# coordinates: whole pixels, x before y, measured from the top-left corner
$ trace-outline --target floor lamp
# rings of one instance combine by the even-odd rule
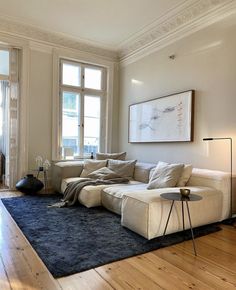
[[[232,161],[233,163],[232,158],[232,138],[230,137],[221,137],[217,138],[203,138],[203,141],[207,141],[220,140],[230,140],[230,200],[231,198],[230,204],[231,202],[230,207],[230,218],[232,218]]]

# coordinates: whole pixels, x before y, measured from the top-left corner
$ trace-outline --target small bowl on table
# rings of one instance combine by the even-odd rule
[[[190,193],[190,189],[184,188],[180,188],[180,193],[182,197],[189,197]]]

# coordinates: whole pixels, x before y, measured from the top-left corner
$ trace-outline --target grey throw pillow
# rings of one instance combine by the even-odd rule
[[[96,155],[96,159],[99,160],[112,159],[121,160],[125,160],[126,154],[126,152],[122,152],[118,153],[97,153]]]
[[[133,179],[134,173],[135,163],[136,165],[137,160],[123,161],[119,160],[115,160],[109,159],[108,162],[108,168],[115,172],[117,174],[121,176],[129,179]]]
[[[184,166],[184,164],[170,164],[163,162],[158,162],[158,163],[154,172],[151,178],[147,187],[147,189],[163,188],[168,187],[175,187],[182,173]]]

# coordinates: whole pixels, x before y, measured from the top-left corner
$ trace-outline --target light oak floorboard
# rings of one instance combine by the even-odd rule
[[[88,271],[82,272],[78,274],[72,275],[68,277],[60,278],[58,280],[63,290],[95,290],[93,289],[100,290],[113,290],[114,288],[108,283],[93,269]]]
[[[124,289],[130,290],[131,289],[148,289],[152,290],[157,289],[164,289],[156,281],[148,278],[145,273],[134,267],[129,263],[129,259],[124,260],[116,262],[100,267],[96,268],[96,270],[101,276],[104,279],[115,289],[119,290]]]
[[[228,252],[228,246],[225,248],[221,248],[218,246],[218,242],[214,244],[210,242],[210,240],[209,235],[201,238],[196,239],[196,243],[197,253],[198,257],[202,257],[212,263],[217,264],[221,267],[227,270],[236,274],[236,258],[234,253],[233,252],[233,248],[231,253]],[[187,241],[177,245],[176,246],[190,253],[193,253],[193,250],[191,241]],[[221,243],[219,239],[219,244]],[[211,245],[208,244],[210,243]]]
[[[5,270],[4,265],[2,261],[2,256],[0,256],[0,289],[10,290],[11,289],[10,284],[10,282],[8,278]]]
[[[230,271],[224,269],[220,266],[216,264],[210,262],[200,256],[196,257],[193,253],[185,251],[177,246],[171,246],[173,247],[168,247],[154,252],[154,254],[178,268],[189,274],[193,277],[203,282],[210,287],[214,289],[236,289],[236,278],[235,274]]]
[[[211,234],[211,237],[217,238],[217,240],[222,240],[230,243],[234,243],[236,246],[236,228],[232,227],[234,226],[223,225],[221,226],[225,229],[223,231],[219,231]]]
[[[192,242],[188,241],[169,247],[161,249],[138,256],[108,264],[94,269],[58,279],[54,279],[0,201],[0,289],[27,290],[39,289],[52,290],[110,290],[114,289],[119,290],[140,289],[138,290],[179,289],[230,289],[236,289],[236,230],[233,226],[222,225],[223,230],[206,236],[202,237],[196,239],[196,244],[198,256],[196,258],[193,253]],[[14,192],[0,192],[0,197],[18,196],[22,193]]]
[[[175,290],[194,289],[200,289],[204,290],[208,287],[210,289],[208,285],[193,277],[186,272],[154,254],[154,253],[150,252],[150,253],[129,259],[128,262],[135,268],[146,275],[147,278],[156,282],[160,286],[164,289],[170,289],[175,285]]]

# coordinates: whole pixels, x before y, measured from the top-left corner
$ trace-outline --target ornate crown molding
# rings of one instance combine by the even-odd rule
[[[63,34],[46,31],[33,26],[22,23],[17,22],[4,16],[0,16],[0,32],[7,33],[14,36],[21,37],[25,39],[32,40],[42,45],[46,44],[47,45],[73,49],[101,56],[107,58],[111,60],[117,60],[118,54],[117,56],[117,51],[110,50],[96,45],[86,43],[63,35]]]
[[[206,26],[223,18],[236,9],[236,0],[201,0],[195,1],[191,0],[185,2],[180,11],[171,16],[163,17],[155,22],[151,29],[150,28],[142,31],[139,35],[131,38],[121,45],[119,51],[119,56],[121,63],[125,64],[130,63],[163,47]]]
[[[28,40],[32,49],[36,49],[50,53],[52,48],[56,47],[63,48],[68,48],[85,52],[94,55],[102,57],[109,60],[116,61],[120,60],[121,64],[127,64],[133,62],[178,40],[219,20],[236,11],[236,0],[186,0],[178,6],[171,10],[161,17],[124,42],[113,50],[93,43],[86,43],[80,40],[69,37],[63,34],[46,31],[33,26],[18,22],[13,19],[0,15],[0,32],[20,38]]]

